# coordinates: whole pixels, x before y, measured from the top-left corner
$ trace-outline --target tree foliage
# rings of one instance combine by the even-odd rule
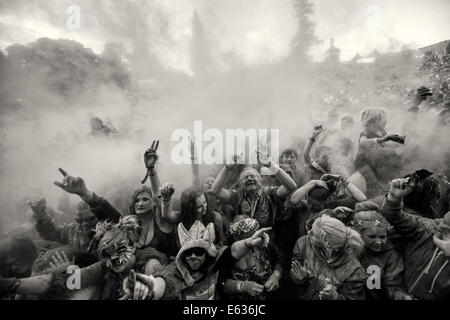
[[[297,32],[292,40],[291,45],[291,53],[292,57],[298,61],[302,61],[309,60],[308,52],[311,46],[319,42],[319,39],[315,36],[314,32],[315,28],[315,23],[311,21],[310,17],[314,12],[314,7],[312,3],[308,0],[293,0],[295,15],[298,24],[298,28]]]
[[[38,96],[41,90],[60,96],[70,101],[80,97],[80,95],[94,93],[101,85],[113,85],[125,90],[130,86],[131,78],[129,71],[121,56],[123,51],[118,50],[118,46],[107,46],[103,55],[98,55],[78,42],[69,40],[54,40],[46,38],[41,38],[35,42],[25,45],[16,44],[6,48],[7,55],[2,57],[0,66],[3,79],[0,84],[0,92],[3,100],[7,96],[13,97],[12,100],[19,98],[32,99],[31,95]]]

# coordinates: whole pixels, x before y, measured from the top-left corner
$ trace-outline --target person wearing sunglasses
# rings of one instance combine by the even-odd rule
[[[206,227],[197,219],[188,231],[181,222],[178,226],[178,235],[181,247],[174,261],[163,267],[158,268],[151,274],[136,274],[136,281],[129,276],[124,283],[124,287],[128,289],[129,294],[137,292],[137,296],[146,295],[147,299],[191,300],[213,300],[219,298],[219,286],[223,284],[227,271],[248,252],[249,248],[253,248],[262,242],[268,237],[267,232],[272,228],[263,228],[257,231],[249,238],[234,242],[231,246],[225,246],[219,247],[214,244],[215,232],[213,223],[209,223]],[[132,282],[135,286],[129,286]]]

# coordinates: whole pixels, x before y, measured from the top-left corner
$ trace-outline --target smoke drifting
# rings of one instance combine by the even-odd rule
[[[289,53],[289,44],[297,29],[291,1],[249,0],[217,1],[198,0],[184,1],[90,1],[86,0],[12,1],[2,0],[0,4],[0,44],[3,48],[16,43],[25,44],[46,36],[51,39],[68,38],[81,43],[88,52],[84,67],[93,61],[107,61],[107,44],[115,44],[115,55],[131,78],[125,87],[104,79],[104,69],[93,67],[82,74],[79,82],[71,82],[82,65],[73,65],[69,60],[59,75],[66,75],[68,87],[54,89],[51,84],[56,79],[54,74],[41,70],[18,77],[14,69],[3,69],[0,82],[1,110],[0,218],[4,230],[16,227],[25,221],[26,201],[45,196],[52,207],[65,199],[65,193],[52,184],[62,178],[56,168],[62,167],[71,174],[85,178],[88,188],[112,201],[123,210],[129,197],[144,176],[143,154],[155,138],[161,140],[159,172],[162,182],[173,182],[177,188],[176,198],[191,182],[189,166],[174,166],[169,159],[174,143],[169,140],[173,130],[184,127],[192,132],[194,120],[203,120],[203,127],[224,130],[228,128],[280,128],[281,148],[298,143],[298,139],[308,134],[314,122],[323,120],[324,109],[318,97],[319,86],[316,77],[321,70],[304,67],[294,67],[285,60]],[[350,24],[348,28],[335,29],[343,46],[362,43],[354,32],[356,25],[364,20],[359,14],[348,16],[350,7],[363,13],[366,8],[358,5],[359,1],[348,1],[337,10],[325,9],[323,1],[317,1],[318,36],[327,39],[338,21],[329,17],[332,11]],[[91,137],[89,118],[93,115],[113,123],[120,133],[119,137]],[[68,30],[66,8],[74,3],[81,8],[81,30]],[[391,118],[390,125],[401,127],[401,115]],[[378,41],[376,37],[363,45],[368,48]],[[97,74],[85,82],[84,74]],[[203,177],[212,168],[201,168]],[[76,196],[70,196],[71,203],[79,200]],[[375,2],[383,8],[396,8]],[[68,56],[67,52],[61,49],[60,56]],[[320,60],[321,53],[313,56]]]

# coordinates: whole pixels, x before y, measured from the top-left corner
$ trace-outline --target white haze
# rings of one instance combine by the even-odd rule
[[[16,227],[24,221],[23,214],[27,210],[26,201],[45,196],[53,207],[66,195],[52,183],[62,178],[57,168],[62,167],[71,174],[85,178],[89,188],[113,201],[122,211],[133,190],[139,186],[145,172],[141,155],[154,139],[161,139],[160,150],[161,162],[159,169],[162,182],[174,182],[177,189],[177,195],[191,183],[190,166],[174,166],[170,160],[170,151],[174,144],[170,140],[171,131],[179,127],[192,131],[194,120],[202,120],[205,128],[280,128],[281,148],[290,146],[311,131],[312,121],[308,116],[308,94],[317,90],[308,71],[294,70],[281,62],[288,55],[290,42],[296,31],[291,2],[286,0],[181,1],[169,0],[147,1],[68,1],[64,0],[36,1],[4,1],[0,2],[0,44],[3,48],[14,43],[28,43],[41,37],[73,39],[101,54],[105,42],[121,42],[134,54],[132,70],[138,89],[138,103],[134,106],[124,92],[114,87],[104,87],[93,96],[82,97],[71,105],[61,97],[42,91],[46,105],[38,105],[32,100],[24,101],[24,111],[5,114],[1,120],[2,161],[0,166],[1,216],[8,227]],[[324,39],[333,36],[351,46],[355,44],[367,48],[378,47],[380,38],[375,37],[373,42],[362,43],[363,31],[357,31],[354,22],[360,20],[361,6],[355,14],[345,13],[344,6],[334,12],[349,21],[351,28],[335,29],[339,34],[330,32],[339,21],[331,18],[322,1],[316,1],[318,36]],[[93,139],[88,135],[90,113],[109,120],[121,131],[122,136],[116,139]],[[394,28],[395,36],[402,41],[423,44],[442,35],[438,30],[447,26],[443,20],[442,24],[427,24],[427,40],[420,30],[418,39],[403,38],[408,32],[400,27]],[[78,31],[67,30],[65,9],[71,4],[78,4],[82,10],[82,28]],[[196,8],[205,35],[196,51],[192,46],[192,17]],[[206,72],[200,76],[192,67],[197,53],[207,48],[209,53]],[[427,7],[431,16],[437,17],[448,2],[435,0],[437,9]],[[400,8],[374,1],[387,10],[391,16],[405,14]],[[320,45],[313,56],[320,60],[322,52]],[[417,14],[421,6],[415,3],[409,6]],[[202,168],[202,176],[215,168]],[[352,7],[356,1],[342,1]],[[69,196],[72,203],[78,200],[76,196]],[[313,100],[312,108],[317,106],[317,100]]]

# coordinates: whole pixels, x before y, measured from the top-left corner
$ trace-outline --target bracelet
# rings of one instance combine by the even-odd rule
[[[242,281],[238,281],[237,286],[237,290],[242,293],[244,290],[244,282]]]
[[[277,276],[278,280],[279,279],[281,278],[281,274],[280,271],[276,270],[274,270],[273,274]]]
[[[350,181],[349,182],[347,178],[341,178],[342,184],[345,188],[346,187],[349,185]]]

